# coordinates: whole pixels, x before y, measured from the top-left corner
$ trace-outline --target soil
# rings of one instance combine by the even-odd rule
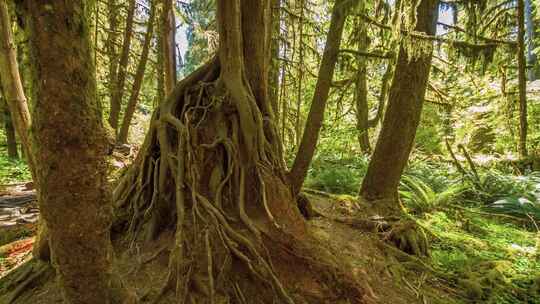
[[[379,235],[355,229],[345,224],[336,222],[324,216],[317,216],[307,222],[312,234],[331,250],[351,265],[350,272],[360,280],[375,303],[387,304],[436,303],[461,303],[462,299],[457,290],[453,289],[452,284],[434,276],[414,265],[400,261],[390,253]],[[170,251],[170,244],[174,244],[174,233],[168,232],[163,234],[155,241],[144,244],[125,244],[122,240],[115,241],[119,272],[142,300],[146,304],[145,296],[161,287],[166,277]],[[55,280],[39,278],[35,284],[29,284],[28,290],[22,293],[13,303],[63,303]],[[334,216],[352,215],[355,211],[354,203],[350,201],[321,196],[307,195],[318,213]],[[0,279],[0,303],[6,303],[15,289],[13,282],[35,261],[27,262],[32,239],[26,239],[17,243],[12,252],[26,252],[25,260],[26,264]],[[163,297],[159,303],[177,303],[173,294]],[[322,291],[314,288],[312,292],[316,295]],[[46,275],[51,276],[49,271]]]

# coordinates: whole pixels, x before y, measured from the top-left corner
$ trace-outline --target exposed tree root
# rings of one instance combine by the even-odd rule
[[[148,135],[138,157],[115,191],[117,218],[114,227],[117,232],[126,232],[131,245],[144,239],[153,239],[165,229],[175,228],[175,240],[169,260],[169,273],[161,290],[151,292],[145,297],[156,302],[172,291],[178,303],[251,303],[253,298],[262,303],[308,303],[322,303],[330,299],[346,299],[351,303],[363,303],[367,301],[363,287],[344,268],[309,237],[303,220],[285,183],[277,136],[270,115],[258,106],[247,85],[219,77],[220,66],[218,60],[213,60],[180,83],[173,93],[154,115]],[[310,295],[308,291],[313,288],[321,290],[320,294]]]
[[[21,267],[25,267],[25,269],[22,269],[18,276],[14,279],[5,287],[7,291],[12,290],[7,299],[5,304],[10,304],[15,302],[22,294],[38,284],[45,276],[53,273],[53,269],[50,264],[37,261],[32,261]]]

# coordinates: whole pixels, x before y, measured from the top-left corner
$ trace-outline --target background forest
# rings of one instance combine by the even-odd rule
[[[373,272],[361,270],[360,277],[372,287],[361,287],[377,303],[540,303],[540,60],[540,2],[536,0],[368,0],[269,0],[271,21],[265,34],[270,36],[267,99],[271,114],[260,125],[271,119],[277,141],[269,140],[278,167],[290,168],[290,187],[300,210],[321,240],[337,251],[344,251],[350,264],[347,273],[375,264]],[[156,151],[165,149],[161,136],[169,136],[171,154],[180,152],[185,139],[170,130],[152,137],[155,121],[171,98],[193,99],[198,95],[178,84],[212,64],[221,53],[219,5],[213,0],[160,1],[141,0],[84,1],[86,26],[95,84],[95,106],[107,140],[107,179],[116,189],[113,195],[115,209],[136,197],[134,210],[114,211],[122,216],[144,219],[112,226],[136,234],[155,218],[146,214],[154,205],[154,196],[142,190],[135,195],[122,183],[158,185],[158,169],[135,172],[137,166],[161,167]],[[37,206],[34,190],[41,191],[32,168],[39,161],[25,145],[35,126],[17,135],[18,124],[26,120],[14,102],[27,99],[28,119],[37,109],[42,79],[36,76],[35,32],[28,30],[28,13],[20,1],[0,1],[2,29],[0,127],[0,303],[31,303],[40,293],[49,292],[51,301],[59,297],[35,269],[13,279],[21,264],[30,260],[32,246],[39,247]],[[360,230],[373,226],[353,219],[364,210],[364,202],[392,198],[396,192],[395,210],[385,214],[384,226],[395,216],[402,225]],[[184,242],[214,242],[209,228],[201,228]],[[209,180],[227,175],[205,171],[202,165],[191,171]],[[119,254],[125,277],[133,280],[125,256]],[[250,190],[261,188],[266,203],[262,169],[253,175],[262,180]],[[184,168],[177,164],[168,169],[169,180],[181,180],[170,172]],[[200,89],[200,96],[211,96],[220,89]],[[161,249],[141,259],[152,264]],[[243,284],[231,288],[241,300]],[[221,162],[224,157],[206,158],[202,163]],[[240,173],[236,186],[243,185],[244,173]],[[243,152],[232,140],[230,150]],[[163,270],[176,267],[172,258]],[[397,190],[391,186],[392,175],[399,185]],[[136,292],[143,303],[148,293]],[[167,190],[175,194],[173,185],[166,184]],[[123,249],[136,243],[134,236]],[[197,103],[194,109],[212,106]],[[435,10],[423,8],[430,1]],[[201,119],[193,130],[206,123]],[[133,278],[137,287],[145,285]],[[40,275],[27,277],[32,271]],[[222,73],[225,66],[220,56]]]

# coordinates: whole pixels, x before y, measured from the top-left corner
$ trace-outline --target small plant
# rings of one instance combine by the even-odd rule
[[[432,211],[437,208],[448,204],[461,194],[465,188],[461,185],[452,185],[440,192],[433,189],[430,185],[419,178],[411,175],[405,175],[402,179],[399,193],[405,204],[413,213],[421,214],[427,212]]]

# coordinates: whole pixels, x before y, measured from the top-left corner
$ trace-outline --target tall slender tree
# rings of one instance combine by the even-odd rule
[[[109,123],[116,132],[118,126],[123,97],[125,92],[124,88],[128,70],[129,58],[133,33],[134,20],[136,7],[136,0],[129,0],[129,3],[126,20],[126,25],[124,33],[123,43],[120,56],[120,59],[117,65],[116,80],[112,89],[114,89],[111,100],[109,118]]]
[[[526,72],[525,49],[525,19],[524,15],[525,9],[524,4],[524,0],[517,0],[517,12],[518,34],[517,38],[518,48],[517,54],[518,66],[518,82],[519,104],[519,123],[520,121],[519,130],[519,143],[518,148],[520,156],[523,158],[527,157],[528,153],[527,148],[527,137],[528,129],[526,85]]]
[[[128,134],[130,126],[136,107],[144,77],[146,70],[147,63],[151,47],[151,44],[153,36],[154,22],[156,12],[156,5],[152,3],[149,17],[147,23],[147,27],[142,51],[137,68],[129,99],[125,111],[119,133],[117,138],[119,143],[126,143],[128,138]]]
[[[27,0],[25,4],[30,41],[32,76],[35,84],[34,95],[35,100],[33,134],[36,145],[36,171],[40,182],[39,201],[41,214],[48,229],[52,261],[56,270],[66,303],[134,303],[134,297],[127,292],[120,279],[113,270],[113,252],[109,233],[112,216],[111,194],[107,180],[106,154],[107,148],[102,122],[97,107],[95,74],[90,36],[89,19],[91,6],[85,1],[69,1],[59,0],[35,1]]]
[[[14,128],[10,113],[5,102],[3,96],[1,101],[0,99],[0,112],[3,116],[4,125],[6,137],[6,141],[7,147],[8,157],[12,159],[18,159],[18,153],[17,142]]]
[[[177,80],[176,71],[176,43],[175,41],[176,25],[173,0],[162,0],[163,4],[161,20],[161,48],[163,64],[164,80],[164,91],[166,95],[171,93]]]
[[[11,21],[6,0],[0,0],[0,66],[2,91],[8,106],[15,129],[21,141],[30,170],[34,173],[35,163],[33,156],[30,136],[31,118],[19,70],[19,66],[17,60],[17,54],[11,27]]]
[[[324,119],[324,114],[339,52],[344,25],[347,17],[348,11],[344,0],[338,0],[334,5],[325,47],[311,105],[303,135],[289,176],[294,195],[298,194],[307,175],[308,170],[316,148],[320,131],[322,127]]]
[[[412,57],[402,43],[399,49],[394,75],[390,89],[388,103],[381,131],[365,176],[362,183],[360,194],[369,201],[381,200],[380,204],[388,201],[390,210],[396,210],[398,206],[396,202],[398,185],[403,171],[406,165],[413,146],[416,130],[419,124],[431,65],[431,50]],[[428,35],[435,35],[436,25],[438,14],[438,0],[421,0],[417,8],[417,13],[415,31],[422,32]]]

